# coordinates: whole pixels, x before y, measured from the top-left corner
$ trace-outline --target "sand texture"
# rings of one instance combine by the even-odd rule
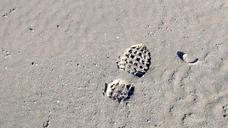
[[[228,128],[228,0],[0,0],[0,128]],[[150,52],[151,62],[149,69],[141,78],[117,69],[118,58],[128,47],[140,43],[144,44]],[[132,83],[134,87],[134,93],[128,101],[119,103],[102,94],[105,84],[116,79],[123,79]],[[190,61],[198,58],[199,62],[194,65],[189,65],[178,57],[177,51],[187,53]]]

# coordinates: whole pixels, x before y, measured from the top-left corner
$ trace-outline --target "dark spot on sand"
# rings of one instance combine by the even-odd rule
[[[29,27],[29,30],[31,31],[35,30],[31,27]]]
[[[49,124],[49,119],[43,123],[43,128],[48,128]]]
[[[186,53],[179,51],[177,51],[177,55],[183,62],[183,55]]]

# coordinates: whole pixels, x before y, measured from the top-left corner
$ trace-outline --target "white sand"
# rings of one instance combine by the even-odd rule
[[[151,128],[155,127],[164,128],[228,128],[228,110],[226,111],[224,106],[228,105],[228,0],[115,0],[0,0],[0,128],[40,128],[44,127],[53,128]],[[151,52],[152,63],[148,72],[140,79],[118,70],[115,63],[118,57],[124,49],[139,42],[144,43]],[[102,95],[102,89],[105,83],[117,78],[133,79],[135,87],[135,94],[129,101],[127,105],[113,101]],[[196,65],[190,67],[176,56],[176,51],[183,51],[194,57],[199,58],[200,62]]]

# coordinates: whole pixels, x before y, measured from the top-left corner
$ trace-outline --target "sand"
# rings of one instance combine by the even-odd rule
[[[227,128],[228,124],[228,5],[228,0],[109,0],[0,0],[0,128],[7,128]],[[150,68],[144,76],[139,78],[117,69],[116,60],[126,48],[139,43],[145,44],[151,53],[151,63]],[[105,83],[118,78],[131,80],[135,87],[134,95],[126,102],[119,103],[102,95]],[[199,58],[199,64],[190,66],[177,57],[177,51],[183,51],[193,58]]]

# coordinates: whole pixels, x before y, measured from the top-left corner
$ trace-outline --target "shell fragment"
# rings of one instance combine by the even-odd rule
[[[105,87],[105,88],[103,92],[103,95],[108,97],[114,100],[117,100],[118,102],[125,101],[131,97],[132,94],[133,96],[134,90],[134,86],[130,83],[124,80],[120,79],[117,79],[108,84],[106,82]]]

